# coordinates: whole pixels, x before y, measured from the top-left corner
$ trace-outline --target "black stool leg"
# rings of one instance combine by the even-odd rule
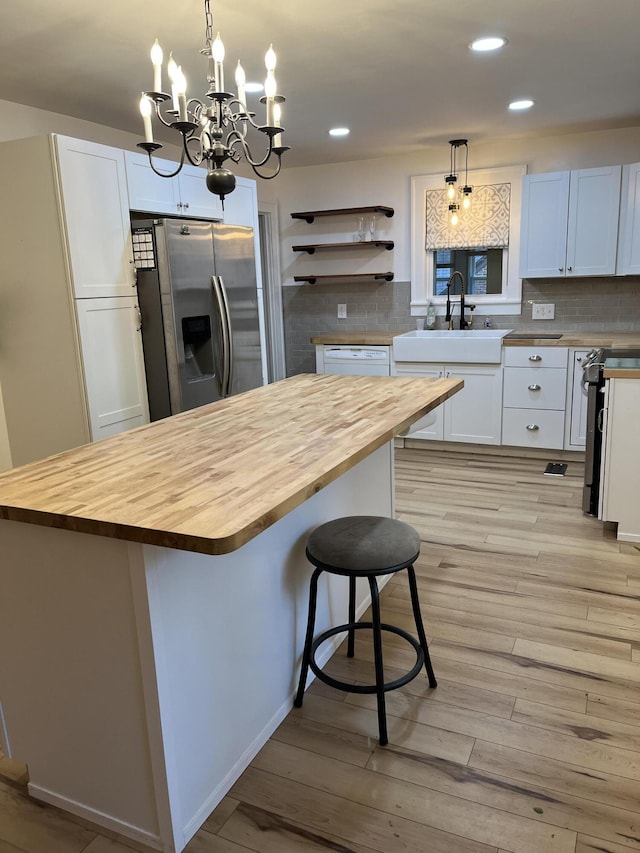
[[[356,578],[351,576],[349,578],[349,595],[348,618],[348,623],[351,626],[348,633],[348,639],[347,656],[350,658],[354,657],[354,646],[355,628],[353,627],[355,624],[355,616],[356,582]]]
[[[317,596],[317,589],[318,579],[323,569],[317,568],[313,572],[310,584],[310,592],[308,616],[306,636],[302,659],[300,676],[298,688],[294,702],[294,706],[298,708],[302,706],[311,653],[315,623]]]
[[[437,687],[437,682],[431,662],[428,647],[427,641],[423,625],[419,603],[417,586],[414,568],[411,565],[407,567],[413,613],[420,644],[424,654],[424,661],[430,687]]]
[[[379,739],[380,745],[386,745],[388,741],[386,719],[386,706],[385,701],[384,676],[379,598],[377,582],[374,576],[370,576],[369,581],[371,596],[372,622],[377,703],[379,730]]]

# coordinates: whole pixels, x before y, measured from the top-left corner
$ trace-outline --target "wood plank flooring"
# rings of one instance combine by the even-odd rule
[[[425,623],[439,686],[431,691],[424,676],[387,695],[389,746],[378,746],[375,701],[371,696],[340,692],[316,682],[307,692],[302,709],[293,710],[188,846],[188,853],[459,853],[625,853],[640,849],[640,552],[615,540],[615,531],[581,514],[582,465],[571,461],[564,479],[542,476],[547,459],[507,457],[429,449],[397,449],[397,515],[419,530],[424,546],[416,567]],[[140,848],[29,801],[18,787],[0,783],[0,853],[119,853]],[[372,681],[372,655],[366,632],[358,632],[355,659],[348,660],[341,649],[327,667],[337,677],[354,683]],[[382,593],[383,620],[411,630],[412,618],[406,580],[400,572]],[[399,637],[385,641],[386,672],[399,675],[415,658]]]

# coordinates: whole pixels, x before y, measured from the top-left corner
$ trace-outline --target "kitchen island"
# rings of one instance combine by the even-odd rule
[[[0,476],[0,745],[9,755],[28,764],[31,794],[123,835],[169,853],[181,850],[291,708],[304,633],[310,568],[304,556],[306,536],[316,525],[345,514],[393,515],[392,437],[463,387],[460,380],[321,375],[295,377],[19,468]],[[346,597],[341,578],[332,578],[319,595],[318,631],[346,619]],[[358,613],[367,606],[364,588],[358,590]]]

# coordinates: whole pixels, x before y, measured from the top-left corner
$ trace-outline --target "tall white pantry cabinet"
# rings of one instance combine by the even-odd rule
[[[8,204],[0,231],[0,386],[3,409],[0,413],[0,470],[21,464],[149,422],[132,250],[124,153],[118,149],[55,135],[5,142],[0,147],[0,177]]]

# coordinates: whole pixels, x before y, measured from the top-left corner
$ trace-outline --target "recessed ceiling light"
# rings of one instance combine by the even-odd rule
[[[254,82],[247,82],[245,85],[245,91],[248,93],[257,93],[263,91],[264,86],[260,83]]]
[[[526,110],[530,108],[534,105],[534,101],[529,99],[523,99],[521,100],[514,101],[509,104],[509,109],[513,111],[517,111]]]
[[[474,40],[469,46],[473,51],[482,52],[492,51],[500,48],[507,44],[507,39],[497,36],[485,37]]]
[[[337,127],[329,130],[329,134],[336,137],[345,136],[349,134],[350,132],[349,128],[343,127]]]

